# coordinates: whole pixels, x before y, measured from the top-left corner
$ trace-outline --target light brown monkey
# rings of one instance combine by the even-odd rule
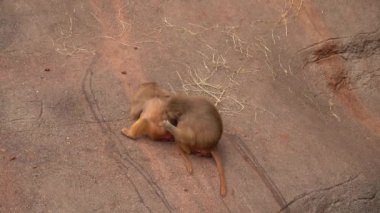
[[[176,143],[179,148],[184,159],[186,168],[190,175],[193,171],[191,162],[189,158],[188,154],[193,153],[200,154],[203,156],[212,156],[215,160],[220,179],[220,192],[221,196],[226,196],[226,187],[223,164],[219,153],[217,150],[217,145],[221,137],[223,130],[222,120],[215,106],[206,99],[202,97],[176,96],[173,96],[169,101],[167,105],[166,112],[168,119],[163,121],[161,125],[173,135]],[[176,126],[172,125],[176,122]]]
[[[122,133],[126,136],[132,139],[136,139],[142,136],[147,136],[153,140],[172,140],[173,138],[169,132],[159,125],[166,117],[165,111],[167,102],[171,95],[169,92],[163,89],[155,82],[148,82],[140,85],[137,91],[132,98],[131,107],[129,112],[131,116],[135,121],[133,125],[129,128],[123,128]]]

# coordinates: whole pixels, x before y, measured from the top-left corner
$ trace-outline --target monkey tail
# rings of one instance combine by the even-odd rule
[[[226,194],[226,183],[225,179],[224,170],[221,157],[219,153],[216,149],[211,150],[211,154],[216,163],[216,164],[220,179],[220,194],[223,198]]]

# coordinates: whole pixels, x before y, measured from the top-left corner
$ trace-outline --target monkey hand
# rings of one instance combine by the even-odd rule
[[[121,133],[129,138],[134,139],[135,141],[136,138],[133,134],[132,135],[130,129],[126,128],[123,128],[121,131]]]

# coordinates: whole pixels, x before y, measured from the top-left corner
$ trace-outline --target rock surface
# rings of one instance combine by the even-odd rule
[[[380,0],[351,1],[249,1],[245,0],[229,1],[101,1],[48,1],[44,0],[26,1],[0,0],[0,212],[379,212],[380,202]],[[172,143],[154,142],[144,139],[133,141],[121,135],[120,129],[133,123],[127,114],[131,96],[139,84],[148,81],[156,81],[168,89],[193,95],[205,95],[216,104],[223,117],[225,130],[219,147],[225,166],[228,191],[225,199],[219,196],[219,181],[215,166],[211,159],[192,156],[194,174],[190,176],[186,173],[182,159]]]

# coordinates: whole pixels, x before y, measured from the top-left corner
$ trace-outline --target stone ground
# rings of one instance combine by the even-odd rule
[[[362,0],[313,1],[309,0],[257,1],[242,0],[196,1],[101,1],[72,0],[62,1],[37,0],[33,1],[0,0],[0,212],[379,212],[380,202],[380,0]],[[120,129],[133,123],[127,114],[131,96],[139,84],[147,81],[156,81],[174,92],[206,96],[217,105],[223,117],[225,130],[219,147],[225,166],[228,191],[226,198],[219,197],[219,181],[215,166],[211,159],[192,156],[194,174],[190,176],[186,173],[182,159],[172,143],[153,142],[146,139],[134,141],[120,135]]]

